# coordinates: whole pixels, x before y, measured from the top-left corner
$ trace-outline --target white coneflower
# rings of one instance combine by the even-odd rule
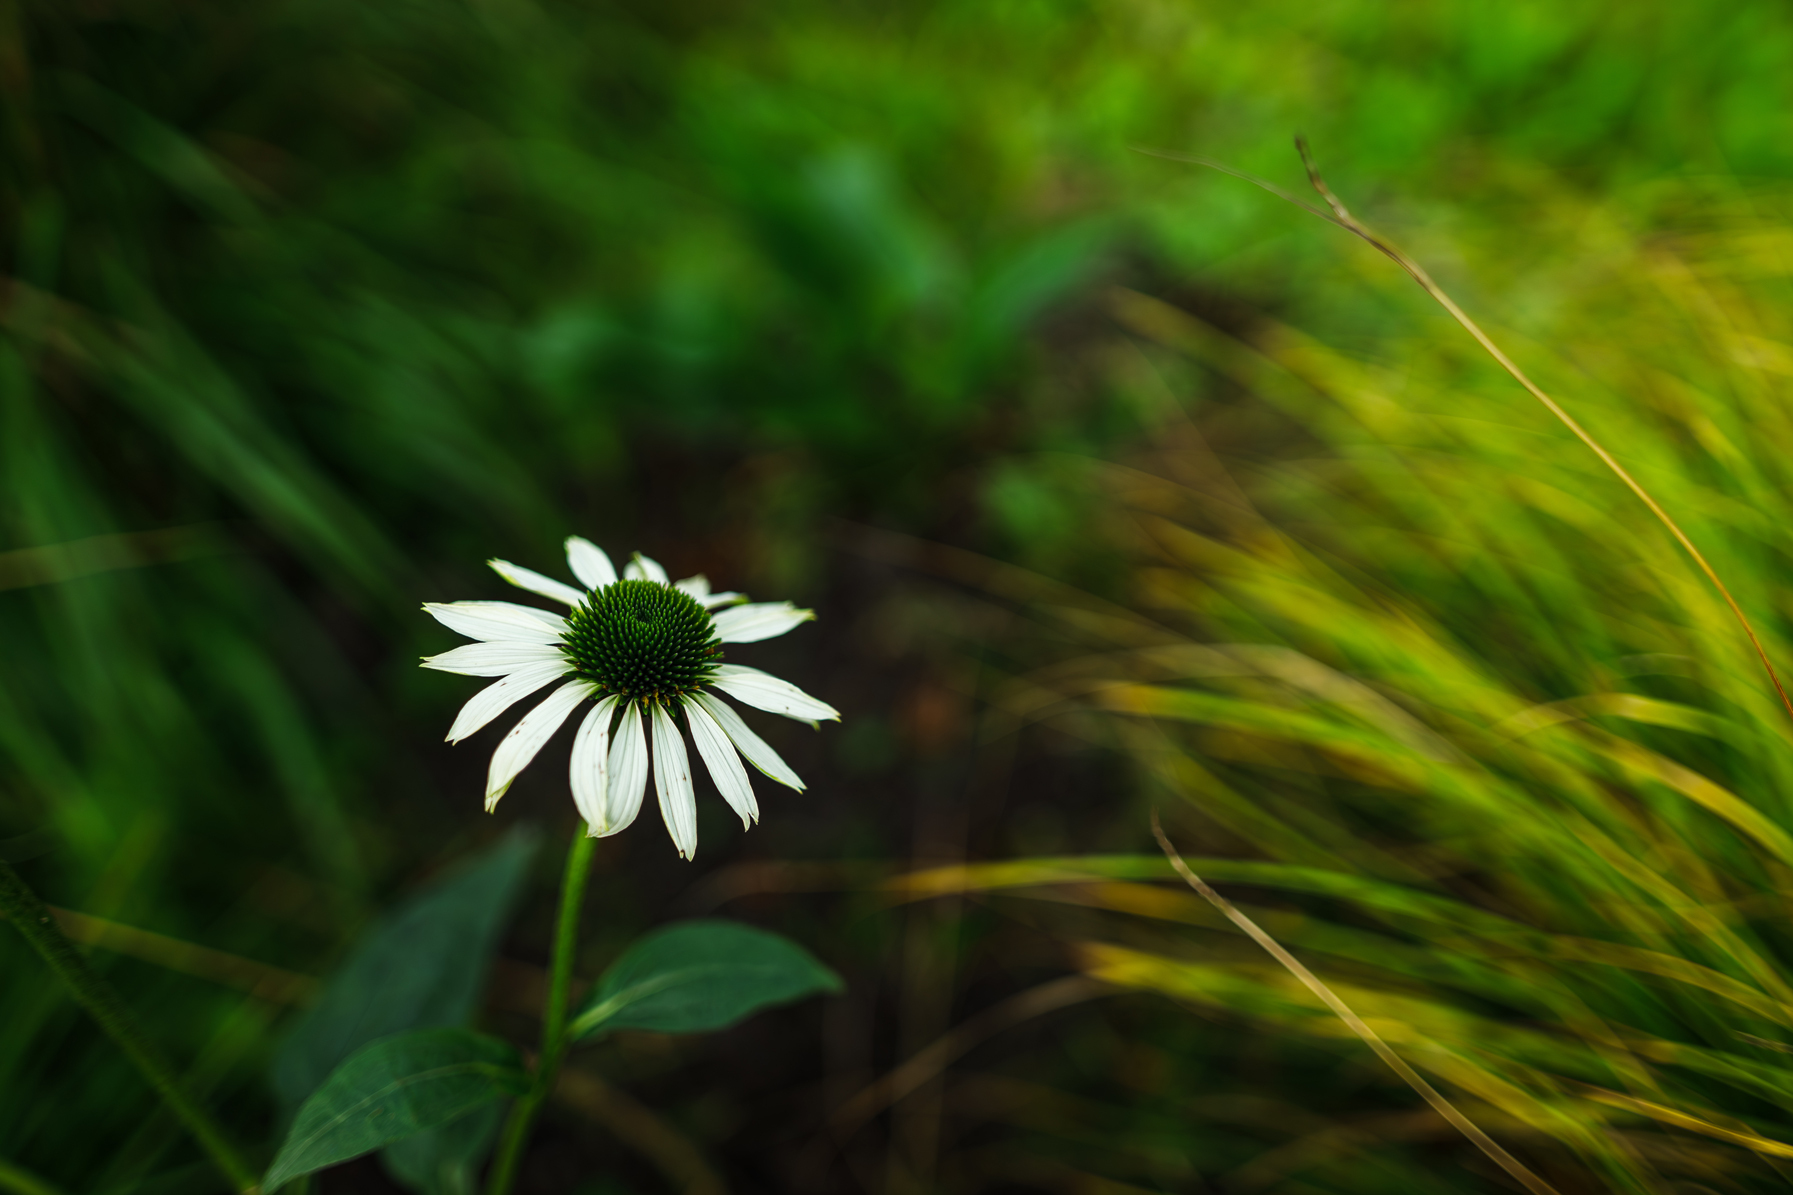
[[[815,616],[787,602],[746,603],[739,593],[711,593],[703,575],[671,583],[661,565],[637,553],[619,578],[609,557],[592,543],[574,536],[566,541],[568,565],[584,590],[496,558],[489,565],[511,584],[570,606],[566,615],[503,601],[426,602],[424,609],[448,628],[478,641],[423,660],[423,667],[467,675],[500,677],[465,704],[446,737],[452,743],[471,735],[518,701],[561,677],[566,679],[514,726],[493,752],[486,788],[486,808],[490,812],[518,774],[581,703],[596,699],[574,736],[570,773],[572,796],[593,837],[616,834],[639,814],[651,764],[662,817],[682,858],[694,857],[697,836],[692,772],[680,725],[688,732],[722,796],[749,827],[760,815],[741,755],[774,781],[800,791],[805,786],[792,770],[717,694],[723,692],[753,707],[815,725],[819,719],[839,720],[839,712],[783,680],[749,667],[722,663],[722,644],[769,640]]]

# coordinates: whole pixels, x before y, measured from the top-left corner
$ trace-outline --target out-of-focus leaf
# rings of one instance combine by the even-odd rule
[[[1089,219],[1069,224],[1026,242],[995,263],[978,286],[968,314],[969,339],[977,352],[986,356],[997,352],[1046,307],[1068,293],[1088,274],[1115,234],[1111,220]]]
[[[365,935],[281,1048],[273,1068],[274,1087],[288,1111],[307,1098],[349,1055],[372,1040],[410,1030],[463,1025],[473,1014],[497,938],[537,845],[536,833],[519,829],[452,875],[434,883],[383,918]]]
[[[477,1190],[478,1166],[491,1146],[502,1118],[503,1105],[494,1101],[439,1127],[431,1128],[386,1145],[381,1152],[381,1164],[396,1182],[423,1195],[472,1195]]]
[[[59,70],[51,76],[59,104],[81,123],[119,147],[155,175],[221,221],[252,225],[259,217],[252,201],[195,141],[149,115],[122,96],[77,73]]]
[[[776,934],[727,921],[692,920],[665,927],[637,941],[605,973],[572,1024],[573,1040],[624,1029],[641,1029],[670,1033],[696,1033],[724,1028],[761,1009],[822,992],[839,992],[845,988],[839,977],[800,946]]]
[[[442,1126],[525,1089],[528,1081],[515,1048],[498,1039],[464,1029],[431,1029],[384,1038],[363,1047],[340,1065],[306,1101],[262,1185],[271,1192],[286,1182],[424,1131]]]

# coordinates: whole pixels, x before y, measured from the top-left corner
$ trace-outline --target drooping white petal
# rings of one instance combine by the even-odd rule
[[[420,666],[429,669],[474,676],[505,676],[528,665],[566,659],[558,645],[511,641],[467,643],[444,653],[423,658]]]
[[[637,552],[625,568],[624,575],[625,579],[649,580],[664,584],[669,584],[669,577],[665,569],[657,562]]]
[[[592,687],[589,681],[574,679],[563,684],[523,717],[501,741],[494,753],[489,768],[485,800],[486,810],[490,812],[518,774],[532,759],[578,704],[592,694]]]
[[[744,595],[736,592],[711,593],[707,576],[699,574],[674,583],[674,587],[694,599],[706,610],[744,600]]]
[[[551,612],[508,602],[490,601],[464,601],[452,603],[425,603],[423,608],[442,624],[462,635],[481,641],[512,640],[536,643],[556,643],[566,631],[566,618]]]
[[[600,837],[613,835],[627,828],[636,818],[643,802],[649,769],[648,752],[639,706],[626,704],[622,708],[622,715],[614,734],[608,765],[609,788],[606,798],[606,821]]]
[[[832,707],[806,694],[795,685],[757,669],[738,665],[717,665],[712,683],[714,687],[753,707],[815,725],[819,719],[840,720],[839,712]]]
[[[710,714],[695,702],[687,702],[684,707],[694,742],[719,792],[742,819],[744,830],[759,819],[759,809],[746,772],[735,748]]]
[[[673,719],[664,706],[654,703],[652,707],[653,764],[657,796],[662,817],[681,857],[689,860],[694,858],[697,841],[695,798],[687,751]]]
[[[519,587],[570,605],[575,605],[583,600],[584,594],[579,590],[541,574],[495,557],[487,563],[508,582]]]
[[[476,693],[462,708],[446,736],[448,743],[458,742],[482,728],[513,704],[571,670],[570,662],[563,660],[526,665]]]
[[[599,701],[581,723],[573,741],[570,766],[570,785],[575,804],[586,823],[588,836],[599,837],[611,832],[608,802],[609,779],[610,727],[618,698],[609,695]]]
[[[712,716],[745,758],[768,777],[797,791],[803,791],[805,786],[790,767],[761,739],[749,729],[734,710],[721,700],[707,693],[697,693],[692,698],[708,713]]]
[[[725,643],[744,643],[760,641],[784,634],[796,626],[815,617],[813,610],[796,608],[791,602],[767,602],[735,606],[713,616],[713,621],[719,638]]]
[[[608,556],[594,544],[583,537],[568,537],[565,543],[568,564],[575,577],[589,590],[598,590],[617,581],[617,573]]]

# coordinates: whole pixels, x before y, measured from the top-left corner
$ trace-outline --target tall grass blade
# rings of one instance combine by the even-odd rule
[[[1185,863],[1164,832],[1155,809],[1151,816],[1152,833],[1172,866],[1184,881],[1280,963],[1376,1053],[1379,1058],[1443,1117],[1494,1162],[1534,1195],[1559,1195],[1556,1189],[1530,1170],[1471,1121],[1406,1062],[1374,1030],[1350,1009],[1330,988],[1268,934],[1201,879]]]

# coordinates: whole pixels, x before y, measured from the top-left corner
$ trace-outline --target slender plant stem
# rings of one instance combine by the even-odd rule
[[[1526,375],[1416,261],[1393,244],[1371,232],[1349,212],[1320,176],[1303,137],[1296,137],[1296,145],[1313,187],[1330,208],[1330,214],[1305,202],[1266,180],[1210,159],[1147,150],[1157,156],[1199,164],[1245,180],[1352,233],[1396,263],[1475,340],[1512,377],[1577,437],[1638,497],[1669,532],[1723,598],[1748,639],[1789,716],[1793,718],[1793,695],[1789,694],[1746,613],[1702,552],[1655,498],[1617,459],[1556,401]]]
[[[145,1035],[117,992],[92,970],[61,931],[49,910],[7,861],[0,859],[0,907],[79,1003],[124,1052],[239,1192],[258,1192],[258,1178],[232,1146],[210,1116],[186,1094],[174,1072]]]
[[[1228,901],[1192,871],[1163,831],[1156,808],[1151,811],[1151,831],[1173,868],[1186,883],[1250,937],[1307,988],[1443,1118],[1533,1195],[1559,1195],[1556,1189],[1517,1160],[1461,1112],[1391,1048],[1382,1037],[1323,982],[1257,924]]]
[[[581,823],[568,854],[561,896],[539,1054],[530,1090],[516,1101],[506,1121],[486,1186],[486,1195],[509,1195],[535,1117],[554,1085],[568,1044],[566,1037],[568,998],[577,943],[580,911],[589,875],[595,841]]]

